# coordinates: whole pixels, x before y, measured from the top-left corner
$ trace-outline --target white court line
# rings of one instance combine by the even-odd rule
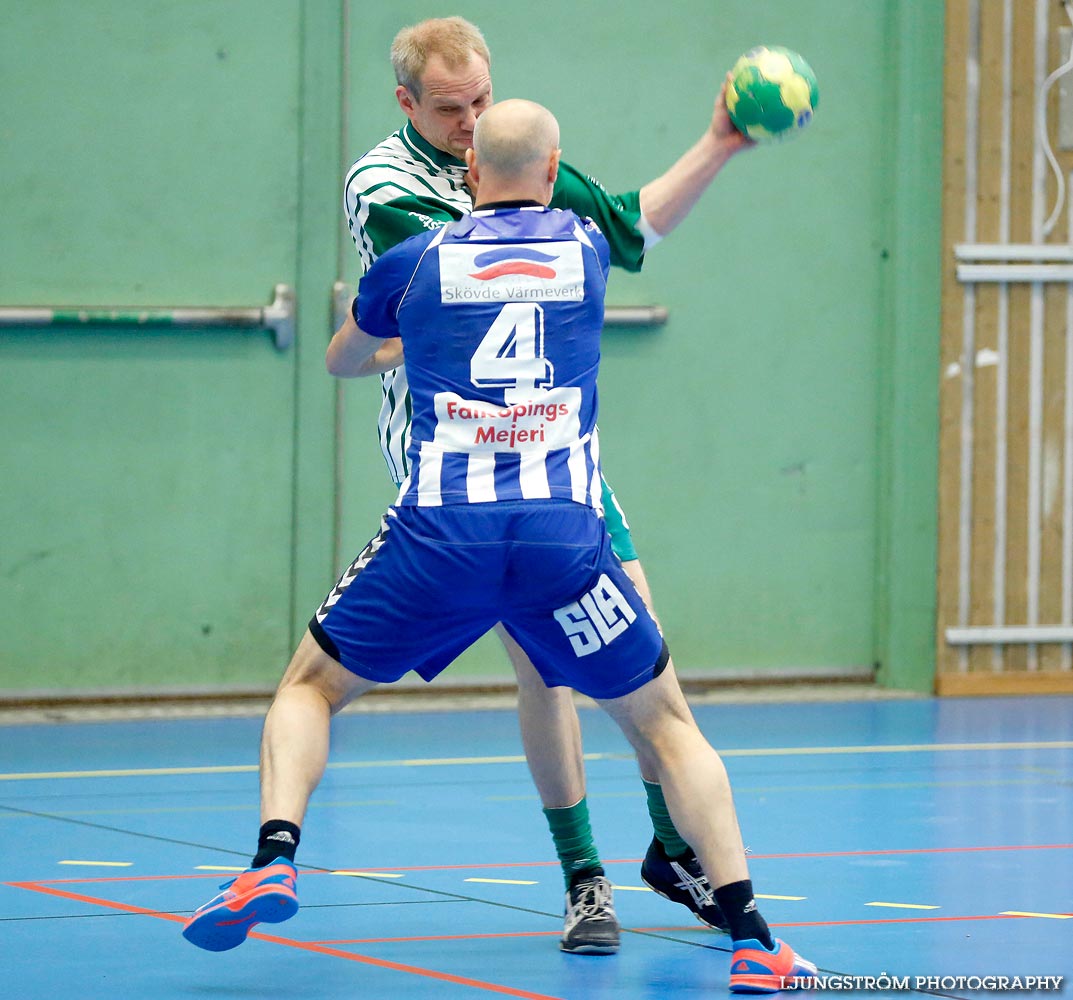
[[[61,865],[76,866],[111,867],[129,867],[134,864],[130,862],[103,861],[81,860],[62,860],[56,863]]]
[[[1004,916],[1029,917],[1056,919],[1073,919],[1073,914],[1062,914],[1046,913],[1023,911],[1004,911],[999,915]]]
[[[473,878],[467,878],[463,881],[474,883],[499,884],[502,885],[535,885],[539,884],[537,881],[482,878],[475,877]]]
[[[1073,749],[1073,741],[1035,741],[1021,742],[878,745],[734,749],[721,749],[718,753],[724,758],[782,756],[803,756],[948,752],[1049,750]],[[258,765],[222,765],[216,766],[0,773],[0,781],[50,780],[63,779],[253,773],[258,771]],[[525,764],[527,759],[521,755],[501,756],[335,762],[327,765],[329,770],[361,769],[391,767],[419,767],[506,764]],[[633,754],[607,753],[583,754],[584,761],[633,760]]]
[[[331,874],[339,876],[345,876],[371,878],[396,879],[405,877],[404,874],[396,873],[372,872],[352,870],[335,870]]]
[[[936,905],[912,904],[874,901],[863,904],[867,906],[904,909],[921,910],[933,910],[941,908]]]

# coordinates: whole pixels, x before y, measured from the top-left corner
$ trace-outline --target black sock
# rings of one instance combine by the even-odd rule
[[[774,942],[766,922],[756,907],[751,880],[746,879],[714,889],[715,899],[726,918],[729,925],[732,939],[738,941],[754,938],[758,940],[769,950],[774,948]]]
[[[251,867],[256,868],[264,867],[274,860],[281,857],[293,862],[300,839],[300,828],[294,824],[284,820],[270,820],[261,826],[258,839],[258,850],[251,863]]]

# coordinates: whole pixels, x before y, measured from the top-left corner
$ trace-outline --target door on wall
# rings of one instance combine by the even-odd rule
[[[0,329],[0,525],[0,690],[263,687],[276,680],[291,645],[291,558],[295,359],[262,330],[99,326]],[[40,306],[267,306],[276,284],[295,282],[299,161],[300,4],[283,0],[188,5],[154,0],[133,4],[45,0],[8,17],[0,42],[0,73],[6,98],[0,161],[4,224],[0,263],[4,303]]]
[[[883,287],[890,207],[882,183],[890,153],[889,107],[895,86],[885,20],[871,5],[821,4],[843,29],[830,33],[821,11],[759,11],[753,1],[678,4],[672,17],[652,20],[650,4],[551,0],[542,6],[541,46],[534,50],[517,8],[490,0],[471,0],[459,11],[481,27],[492,51],[496,98],[525,97],[545,103],[560,119],[564,160],[595,174],[612,191],[634,190],[664,170],[703,134],[724,71],[742,51],[766,39],[806,52],[830,93],[854,93],[853,102],[829,100],[801,140],[735,160],[671,239],[652,250],[639,277],[614,272],[607,300],[614,305],[667,305],[671,318],[665,327],[646,330],[609,329],[604,335],[601,377],[601,451],[605,470],[628,514],[679,671],[869,677],[877,655],[878,451],[885,309]],[[369,15],[352,4],[345,154],[352,160],[402,124],[387,50],[400,27],[443,13],[441,7],[419,0]],[[352,554],[372,532],[375,514],[393,496],[374,438],[379,389],[365,382],[345,386],[342,539]],[[450,676],[509,674],[503,652],[493,643],[466,656]],[[359,275],[358,256],[349,244],[342,249],[339,276],[352,285]]]

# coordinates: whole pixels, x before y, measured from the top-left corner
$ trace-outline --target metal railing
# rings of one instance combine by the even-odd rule
[[[217,327],[265,329],[272,331],[275,347],[284,351],[294,343],[296,328],[296,300],[294,287],[278,283],[274,289],[272,301],[265,307],[65,307],[38,307],[0,306],[0,327],[83,326],[99,326],[129,328],[163,327],[174,328]]]

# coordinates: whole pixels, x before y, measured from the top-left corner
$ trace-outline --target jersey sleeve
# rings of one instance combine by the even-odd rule
[[[433,197],[426,197],[408,192],[392,183],[363,187],[353,180],[346,187],[344,198],[349,230],[359,252],[365,270],[386,251],[413,236],[434,231],[456,219],[458,213],[452,213],[448,207]]]
[[[572,209],[580,218],[588,217],[594,220],[609,243],[611,264],[632,272],[640,271],[644,258],[644,238],[637,228],[637,223],[640,218],[640,199],[637,191],[619,195],[610,195],[600,182],[579,172],[568,164],[561,163],[550,207]]]
[[[610,248],[607,240],[595,222],[590,218],[578,221],[586,237],[591,244],[597,258],[605,285],[609,277],[610,263]]]
[[[401,300],[423,250],[428,241],[419,236],[389,250],[375,261],[359,282],[358,293],[352,304],[352,315],[359,328],[368,335],[385,339],[399,336],[397,313]]]

